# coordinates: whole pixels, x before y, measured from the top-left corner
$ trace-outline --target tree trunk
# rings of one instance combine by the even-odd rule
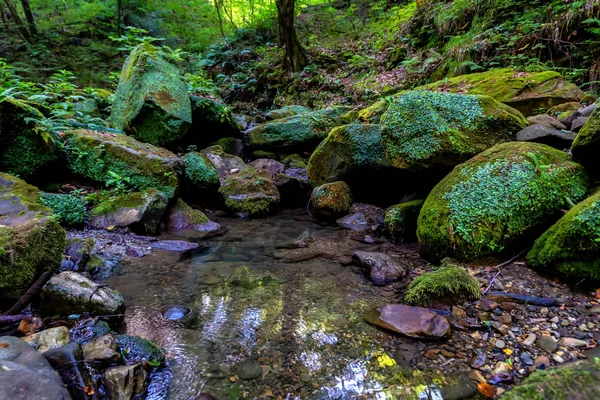
[[[223,19],[221,13],[221,3],[217,0],[216,2],[215,0],[215,5],[217,13],[219,24],[220,31],[223,38],[225,38],[225,34],[223,26]]]
[[[279,33],[279,41],[280,45],[284,50],[284,56],[283,65],[285,70],[291,73],[301,71],[308,63],[306,52],[299,40],[294,25],[295,14],[294,5],[294,0],[276,0],[278,13]]]
[[[24,40],[28,42],[33,43],[32,38],[27,28],[21,19],[16,9],[12,3],[8,0],[4,0],[4,2],[16,24],[19,31]]]
[[[38,33],[33,14],[31,10],[30,4],[29,0],[21,0],[21,4],[24,11],[25,17],[28,23],[29,27],[29,31],[32,37],[37,37]]]
[[[6,13],[5,6],[1,4],[0,5],[0,16],[5,27],[7,34],[9,34],[11,33],[10,26]]]
[[[123,8],[123,0],[117,0],[117,35],[120,35],[121,33],[121,24]]]

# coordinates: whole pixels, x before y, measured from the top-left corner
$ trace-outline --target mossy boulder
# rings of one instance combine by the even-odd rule
[[[476,96],[446,93],[435,93],[424,91],[410,91],[396,97],[381,119],[382,130],[381,134],[383,147],[388,161],[393,167],[405,170],[421,170],[444,166],[454,166],[487,149],[498,143],[514,140],[515,134],[528,125],[527,120],[517,111],[487,96]]]
[[[341,180],[345,181],[347,177],[361,176],[366,173],[376,174],[377,170],[390,167],[381,142],[381,125],[349,124],[332,129],[326,139],[319,145],[310,158],[307,169],[309,181],[313,187]]]
[[[61,224],[67,227],[80,227],[85,223],[87,216],[87,212],[85,206],[84,201],[81,197],[71,194],[42,193],[40,202],[51,209],[54,215]]]
[[[138,190],[154,188],[162,192],[169,198],[174,198],[179,188],[179,180],[184,168],[182,160],[169,151],[152,145],[140,142],[129,136],[121,134],[88,130],[65,131],[65,149],[69,168],[77,174],[100,183],[104,183],[113,177],[110,172],[129,179],[129,185]]]
[[[111,115],[109,121],[112,127],[124,131],[143,142],[161,146],[167,146],[180,140],[188,131],[192,123],[192,108],[187,86],[178,68],[169,62],[161,55],[159,50],[150,44],[141,44],[134,49],[124,63],[119,82],[114,98]]]
[[[581,163],[594,174],[600,174],[600,164],[597,159],[598,155],[600,152],[600,107],[598,107],[591,115],[585,124],[580,130],[572,145],[571,150],[574,157],[577,161]]]
[[[338,181],[336,182],[328,183],[314,188],[311,195],[311,202],[315,215],[324,218],[335,219],[348,213],[352,206],[352,195],[349,187],[344,181]]]
[[[155,189],[150,189],[143,192],[135,192],[112,197],[103,201],[92,209],[90,213],[90,224],[93,228],[100,229],[105,229],[113,227],[117,227],[128,228],[135,232],[143,234],[155,234],[159,233],[162,218],[166,212],[168,200],[164,194]]]
[[[538,370],[528,377],[524,382],[503,394],[500,398],[502,400],[582,400],[595,399],[600,396],[600,363],[596,362],[580,362],[569,364],[558,367],[542,370]]]
[[[121,353],[128,364],[135,363],[133,362],[147,361],[152,366],[158,366],[164,363],[165,359],[165,354],[163,350],[152,342],[139,336],[123,335],[115,335],[115,341]]]
[[[535,115],[541,110],[547,110],[556,105],[568,102],[577,102],[586,94],[576,85],[568,82],[556,71],[530,72],[523,72],[508,68],[504,68],[448,78],[416,89],[482,95],[487,95],[520,111],[526,116]]]
[[[559,221],[550,228],[537,240],[526,258],[527,262],[531,267],[546,273],[552,271],[578,279],[588,279],[594,281],[600,281],[600,191],[596,193],[569,210]]]
[[[249,146],[254,150],[285,151],[289,152],[308,151],[312,151],[327,135],[332,128],[343,124],[342,117],[349,109],[341,106],[301,114],[265,123],[252,128],[246,132],[246,140]]]
[[[240,137],[240,128],[231,111],[225,104],[218,100],[206,97],[193,95],[190,97],[192,108],[192,126],[188,133],[180,142],[183,147],[190,145],[195,145],[201,148],[218,139],[229,137]]]
[[[422,208],[419,216],[417,234],[423,255],[435,258],[454,256],[461,259],[472,259],[500,253],[533,230],[552,221],[563,206],[569,201],[578,202],[586,195],[589,185],[584,168],[573,162],[567,154],[542,144],[522,142],[511,142],[495,146],[458,166],[431,191]]]
[[[224,137],[210,144],[211,147],[216,145],[221,146],[224,152],[236,156],[241,157],[244,153],[244,147],[242,139],[237,138],[233,137]]]
[[[216,169],[221,185],[232,172],[244,170],[247,166],[241,158],[230,154],[226,153],[221,146],[211,146],[201,151],[200,154],[207,158],[212,165]]]
[[[384,223],[384,229],[385,235],[394,241],[399,242],[404,242],[416,240],[417,221],[421,209],[425,201],[421,199],[407,202],[391,206],[386,211]]]
[[[447,259],[442,262],[442,267],[435,271],[426,273],[417,277],[411,283],[407,289],[404,301],[409,305],[430,306],[436,302],[448,302],[451,304],[455,304],[459,302],[475,300],[481,298],[481,293],[479,281],[472,276],[461,266],[456,264]]]
[[[65,232],[53,215],[53,211],[40,203],[40,193],[38,189],[13,176],[0,172],[0,308],[5,309],[6,306],[15,301],[31,286],[40,275],[47,271],[54,272],[58,271],[66,243]]]
[[[217,190],[220,185],[219,174],[213,164],[206,155],[197,152],[189,152],[182,158],[185,165],[185,172],[186,184],[191,190],[200,192],[205,191]]]
[[[285,106],[279,109],[272,110],[266,113],[265,116],[267,120],[276,120],[286,118],[297,115],[306,113],[311,111],[309,108],[297,105],[292,105],[288,106]]]
[[[44,117],[39,111],[24,101],[7,98],[0,102],[0,170],[19,176],[24,179],[28,178],[37,173],[43,173],[47,168],[52,167],[58,158],[58,147],[56,143],[56,138],[50,135],[43,137],[41,133],[36,132],[34,122],[25,120],[28,118],[40,120]]]
[[[278,190],[269,171],[265,169],[256,169],[249,166],[229,175],[224,181],[219,191],[225,202],[226,206],[231,212],[245,216],[252,216],[265,215],[273,212],[280,201],[280,195]]]
[[[182,230],[207,232],[216,230],[220,228],[220,225],[214,222],[209,220],[207,216],[202,212],[193,208],[188,205],[181,199],[178,199],[170,208],[167,222],[167,226],[170,231],[178,231]]]

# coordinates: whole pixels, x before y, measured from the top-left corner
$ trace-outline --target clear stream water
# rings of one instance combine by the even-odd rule
[[[351,232],[342,229],[294,220],[291,215],[262,219],[225,219],[217,221],[229,229],[226,235],[200,242],[201,248],[187,256],[163,252],[126,262],[121,275],[109,277],[107,284],[122,293],[128,306],[125,319],[126,333],[141,336],[154,341],[167,351],[168,369],[152,381],[149,399],[190,400],[202,392],[210,393],[219,399],[255,398],[264,399],[392,399],[402,398],[441,399],[435,384],[437,378],[416,373],[402,375],[387,351],[400,339],[363,322],[364,312],[386,301],[364,276],[340,265],[336,257],[363,245],[350,239]],[[241,380],[236,377],[235,364],[249,357],[255,358],[262,365],[262,376],[252,380]],[[189,306],[193,311],[183,322],[166,321],[161,314],[162,307],[173,304]],[[285,249],[292,241],[314,239],[307,249],[293,250]],[[324,255],[314,258],[313,249],[318,249]]]

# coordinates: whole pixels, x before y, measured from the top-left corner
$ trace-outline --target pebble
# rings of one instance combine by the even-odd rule
[[[237,365],[236,371],[241,380],[245,380],[256,379],[262,375],[262,368],[259,362],[252,358],[248,358],[243,361]]]
[[[497,341],[496,339],[495,345],[497,348],[502,349],[506,347],[506,343],[502,340],[498,339]]]
[[[512,323],[512,317],[508,314],[505,313],[505,314],[500,315],[498,319],[501,323],[506,324],[508,324],[507,325]]]
[[[583,340],[577,339],[575,338],[565,337],[561,339],[561,344],[568,347],[585,347],[587,346],[587,342]]]
[[[550,353],[552,353],[557,350],[557,346],[556,342],[550,337],[548,336],[541,336],[541,337],[537,339],[536,344],[537,347],[541,349]]]
[[[562,357],[556,354],[555,353],[552,357],[553,360],[558,363],[564,363],[565,361]]]
[[[534,365],[534,362],[529,352],[523,352],[520,356],[521,361],[526,365],[530,366]]]
[[[538,337],[534,334],[532,333],[527,336],[527,338],[523,341],[523,345],[528,346],[532,346],[535,342],[537,338]]]
[[[311,381],[311,376],[307,373],[302,373],[300,376],[301,381],[307,383]]]
[[[534,361],[534,365],[536,369],[545,369],[551,366],[550,361],[547,356],[538,356]]]

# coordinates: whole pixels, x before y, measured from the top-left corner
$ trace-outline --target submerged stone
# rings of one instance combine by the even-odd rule
[[[352,205],[352,197],[350,189],[346,183],[342,181],[338,181],[322,185],[314,189],[311,195],[311,203],[313,207],[315,215],[325,218],[330,218],[334,219],[349,212]]]
[[[451,332],[450,325],[446,318],[428,309],[419,307],[413,307],[397,304],[389,304],[384,306],[374,314],[369,312],[366,317],[367,321],[386,329],[394,331],[413,338],[438,338],[449,337]]]
[[[410,263],[401,258],[381,253],[358,251],[353,254],[353,260],[364,268],[370,279],[377,285],[384,285],[388,283],[400,280],[406,276],[412,267]]]
[[[267,170],[263,169],[255,169],[250,166],[240,171],[233,173],[226,178],[219,191],[225,201],[225,204],[230,211],[236,213],[249,216],[265,215],[273,212],[280,201],[280,195],[278,190],[273,181],[271,173]]]

